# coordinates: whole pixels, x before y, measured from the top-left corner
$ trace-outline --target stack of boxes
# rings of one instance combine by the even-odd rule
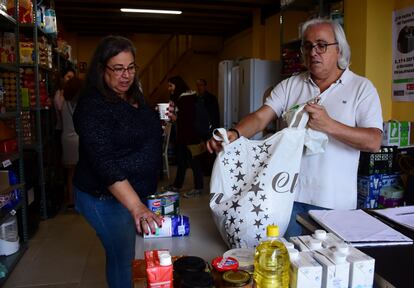
[[[382,147],[380,151],[373,153],[362,152],[361,154],[358,174],[359,174],[357,183],[358,195],[358,208],[383,208],[394,207],[402,205],[404,190],[401,186],[400,177],[397,167],[399,148],[406,148],[414,145],[414,123],[403,121],[389,121],[384,123],[383,128],[383,134]]]
[[[383,127],[383,138],[382,145],[387,146],[397,146],[403,148],[409,146],[414,145],[414,122],[402,121],[397,121],[391,120],[393,121],[384,122]]]
[[[403,190],[400,186],[400,174],[396,172],[396,159],[398,150],[396,146],[389,146],[387,147],[382,147],[379,152],[371,153],[365,152],[361,153],[359,168],[359,173],[357,182],[358,198],[358,208],[381,208],[398,206],[402,204]]]

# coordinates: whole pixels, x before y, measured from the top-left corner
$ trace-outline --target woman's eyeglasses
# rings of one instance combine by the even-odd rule
[[[136,64],[132,64],[125,68],[126,67],[120,66],[116,66],[112,67],[106,66],[106,68],[107,68],[113,72],[116,76],[120,76],[124,74],[126,72],[128,72],[128,74],[132,75],[136,73],[138,69],[138,67]]]
[[[319,54],[323,54],[327,51],[327,47],[333,45],[337,45],[338,43],[339,42],[327,43],[320,42],[313,44],[309,42],[305,42],[301,47],[301,51],[304,55],[304,53],[310,53],[314,48],[315,50],[315,52]]]

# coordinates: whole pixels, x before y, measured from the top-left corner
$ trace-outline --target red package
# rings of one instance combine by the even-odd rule
[[[17,152],[18,150],[17,144],[17,140],[15,139],[9,139],[0,142],[0,153],[6,153]]]
[[[171,258],[171,256],[167,250],[152,250],[150,251],[145,251],[145,256],[147,279],[148,287],[155,288],[173,288],[173,268]]]

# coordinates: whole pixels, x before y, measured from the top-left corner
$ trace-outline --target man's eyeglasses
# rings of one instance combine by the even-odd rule
[[[333,45],[337,45],[338,43],[339,42],[328,43],[324,43],[320,42],[313,44],[309,42],[305,42],[301,47],[301,51],[304,55],[304,53],[310,53],[315,47],[315,52],[319,54],[323,54],[327,51],[327,47]]]
[[[125,68],[126,67],[121,66],[117,66],[111,67],[107,66],[105,67],[112,71],[113,71],[116,76],[120,76],[124,74],[126,72],[131,75],[135,74],[138,69],[138,67],[136,64],[132,64]]]

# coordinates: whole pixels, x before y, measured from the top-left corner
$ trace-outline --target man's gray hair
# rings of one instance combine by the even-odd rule
[[[319,18],[315,18],[305,22],[302,26],[301,32],[302,46],[304,43],[304,35],[307,29],[312,26],[323,24],[327,24],[331,26],[333,30],[336,42],[338,42],[338,45],[340,56],[337,64],[340,69],[346,69],[350,64],[350,60],[351,52],[350,47],[348,43],[343,29],[340,24],[329,19]]]

